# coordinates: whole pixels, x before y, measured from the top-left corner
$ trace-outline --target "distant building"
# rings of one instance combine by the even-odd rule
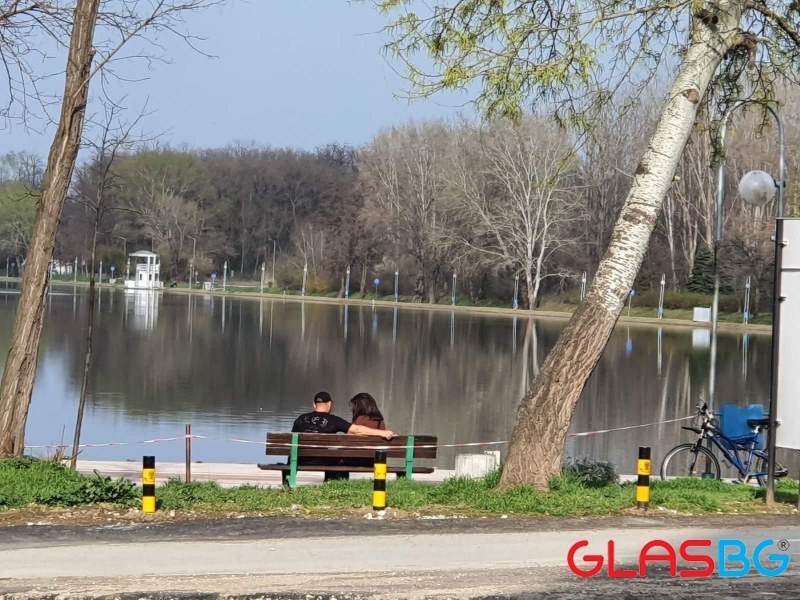
[[[129,255],[134,261],[134,271],[132,279],[126,279],[124,283],[125,289],[142,290],[150,290],[163,288],[163,283],[160,279],[160,262],[157,254],[153,252],[144,250],[140,250]]]

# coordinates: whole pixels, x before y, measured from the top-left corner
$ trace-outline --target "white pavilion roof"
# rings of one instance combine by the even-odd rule
[[[129,254],[130,257],[156,257],[159,256],[155,253],[150,251],[144,250],[140,250]]]

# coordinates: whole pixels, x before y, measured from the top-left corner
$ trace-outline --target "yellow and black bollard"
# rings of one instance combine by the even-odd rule
[[[637,508],[648,510],[650,499],[651,451],[650,447],[639,447],[639,452],[637,464],[637,481],[636,494]]]
[[[145,513],[154,513],[156,510],[156,500],[155,493],[156,481],[155,456],[143,456],[142,485],[142,511]]]
[[[387,467],[387,453],[384,449],[375,451],[374,470],[373,497],[373,511],[382,511],[386,509],[387,503],[386,485]]]

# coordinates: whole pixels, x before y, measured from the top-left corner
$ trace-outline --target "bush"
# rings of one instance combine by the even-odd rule
[[[309,294],[324,294],[330,292],[330,287],[327,281],[326,281],[321,278],[315,278],[309,277],[306,282],[306,292]]]
[[[582,458],[572,461],[568,461],[564,466],[562,470],[564,475],[577,481],[589,487],[602,487],[618,482],[618,476],[613,465],[609,462],[602,461],[598,461],[588,458]]]
[[[686,288],[690,292],[702,294],[709,294],[713,293],[714,285],[714,259],[710,249],[703,248],[696,254],[690,279]]]

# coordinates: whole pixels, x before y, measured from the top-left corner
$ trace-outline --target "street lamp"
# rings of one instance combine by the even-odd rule
[[[304,265],[303,274],[303,278],[301,295],[304,297],[306,292],[306,284],[308,271],[308,267],[307,263],[305,264]]]
[[[263,295],[264,282],[265,268],[265,262],[262,261],[261,272],[260,291]]]
[[[452,292],[451,301],[453,306],[455,306],[456,302],[456,291],[457,277],[457,273],[454,271],[452,275]]]
[[[227,291],[226,290],[227,276],[228,267],[228,263],[227,260],[224,261],[223,278],[223,292]]]
[[[189,277],[189,289],[192,290],[192,279],[194,272],[194,268],[196,256],[196,246],[197,240],[192,236],[187,234],[186,237],[193,241],[193,247],[192,258],[190,262]]]
[[[275,274],[276,252],[276,240],[271,238],[268,239],[273,242],[273,250],[272,273],[272,286],[275,287]]]
[[[394,274],[395,276],[395,302],[399,302],[399,270],[396,270]]]
[[[717,181],[715,230],[713,254],[714,291],[712,309],[711,367],[709,381],[709,404],[714,409],[716,397],[716,363],[720,281],[718,263],[718,255],[723,229],[723,213],[725,193],[725,143],[728,123],[732,115],[737,109],[752,104],[758,104],[767,110],[774,118],[778,126],[779,170],[777,182],[769,173],[761,171],[752,171],[745,174],[737,187],[744,202],[756,205],[764,204],[774,199],[777,188],[778,200],[776,210],[777,220],[784,216],[785,196],[785,141],[783,121],[774,107],[763,101],[751,99],[737,101],[721,119],[719,129],[719,144],[720,152]],[[765,497],[767,506],[774,503],[775,438],[776,414],[778,333],[777,310],[780,301],[773,287],[772,347],[769,407],[768,448],[767,485]],[[782,243],[776,234],[775,243],[775,283],[777,285]]]
[[[350,274],[350,265],[348,265],[346,269],[346,273],[345,292],[345,298],[349,300],[349,296]]]
[[[514,279],[515,283],[514,284],[514,295],[512,305],[513,309],[518,309],[519,305],[518,295],[519,289],[519,273],[516,273]]]

